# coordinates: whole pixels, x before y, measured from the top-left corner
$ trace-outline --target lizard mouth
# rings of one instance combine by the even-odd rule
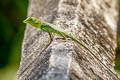
[[[29,17],[22,22],[26,23],[29,23],[32,19],[32,17]]]

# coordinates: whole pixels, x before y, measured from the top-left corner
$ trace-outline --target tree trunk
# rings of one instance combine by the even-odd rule
[[[57,26],[57,27],[61,27],[74,35],[86,46],[92,51],[92,53],[87,50],[83,47],[75,42],[69,39],[67,40],[63,40],[58,36],[56,34],[52,42],[48,33],[36,28],[29,25],[27,25],[23,42],[22,50],[22,54],[19,71],[18,72],[18,80],[120,80],[120,79],[114,70],[114,57],[116,45],[116,31],[118,12],[118,0],[30,0],[29,3],[28,16],[36,17],[44,21],[48,22]]]

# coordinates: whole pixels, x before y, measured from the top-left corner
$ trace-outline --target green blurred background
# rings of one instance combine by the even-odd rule
[[[25,26],[22,21],[25,19],[27,14],[28,0],[1,0],[0,3],[0,80],[16,80],[16,75],[19,65],[21,54],[21,46],[23,38]]]
[[[16,80],[17,72],[17,71],[19,67],[20,58],[21,54],[21,47],[24,34],[25,25],[22,21],[26,18],[27,14],[28,0],[2,0],[0,3],[0,80]],[[117,72],[119,72],[120,66],[120,53],[119,55],[120,49],[117,49],[118,53],[117,54],[118,56],[116,58],[116,62],[117,66],[115,67]]]

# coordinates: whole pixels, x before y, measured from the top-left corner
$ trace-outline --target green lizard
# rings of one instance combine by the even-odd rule
[[[49,33],[51,38],[52,38],[51,35],[52,37],[51,33],[56,33],[58,35],[63,37],[64,39],[69,38],[70,38],[74,41],[81,45],[85,48],[90,51],[83,43],[74,36],[71,34],[67,34],[69,33],[61,28],[56,27],[56,26],[46,22],[40,20],[34,17],[28,17],[27,19],[22,22],[29,24],[30,24],[35,27],[39,28],[44,31]]]

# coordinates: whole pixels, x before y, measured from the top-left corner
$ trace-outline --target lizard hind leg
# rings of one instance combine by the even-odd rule
[[[60,35],[64,38],[62,39],[66,40],[66,35],[65,37],[64,33],[60,33]]]

